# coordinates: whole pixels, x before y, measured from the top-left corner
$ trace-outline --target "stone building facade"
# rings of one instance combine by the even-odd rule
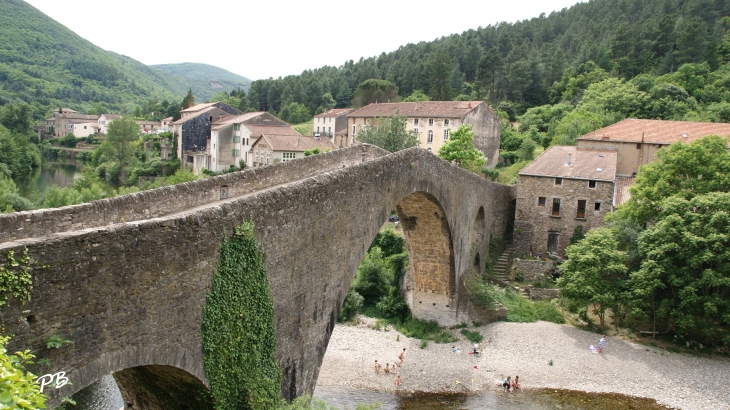
[[[515,243],[518,250],[525,253],[542,254],[549,252],[564,255],[565,249],[569,244],[576,227],[581,226],[584,232],[602,226],[605,215],[613,209],[613,203],[617,156],[616,151],[589,149],[583,149],[575,147],[555,146],[548,149],[519,173],[514,234]]]
[[[335,108],[314,116],[313,121],[313,137],[318,135],[323,138],[329,138],[331,142],[341,148],[347,146],[347,138],[341,134],[342,131],[346,131],[347,127],[347,115],[355,110],[351,108]],[[339,131],[340,135],[336,135]]]
[[[474,144],[476,148],[483,152],[487,160],[487,167],[494,168],[498,162],[500,144],[501,122],[492,109],[482,101],[429,101],[423,102],[382,103],[371,104],[349,114],[348,119],[346,146],[353,144],[357,141],[357,135],[370,125],[374,124],[378,118],[400,115],[407,117],[406,129],[415,132],[419,139],[419,146],[432,152],[436,153],[449,138],[451,133],[456,130],[462,125],[471,125],[474,132]]]
[[[213,123],[218,120],[229,115],[238,115],[243,113],[239,110],[221,102],[216,103],[200,104],[181,111],[181,118],[171,124],[173,136],[179,139],[177,156],[180,160],[181,166],[196,169],[201,169],[205,167],[208,143],[211,136],[211,128]]]

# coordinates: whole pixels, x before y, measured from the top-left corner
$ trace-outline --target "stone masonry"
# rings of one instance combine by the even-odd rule
[[[413,226],[408,245],[414,266],[428,263],[437,279],[417,271],[414,285],[450,298],[451,319],[466,320],[469,308],[457,285],[477,254],[486,255],[489,236],[502,234],[506,226],[509,205],[515,194],[513,187],[496,184],[456,167],[417,147],[389,155],[375,146],[358,146],[275,165],[81,205],[0,216],[0,255],[27,250],[32,262],[33,286],[30,301],[21,306],[12,298],[0,314],[7,333],[15,334],[8,349],[31,349],[39,357],[51,360],[48,368],[30,367],[37,375],[65,371],[72,384],[48,391],[50,407],[105,375],[123,372],[117,379],[126,399],[135,397],[131,380],[142,374],[170,379],[158,385],[206,385],[201,344],[202,309],[218,260],[219,243],[244,219],[252,220],[265,255],[273,301],[278,363],[283,371],[282,396],[287,400],[313,391],[323,357],[339,311],[356,271],[375,235],[393,209]],[[54,334],[74,342],[59,349],[46,349],[44,340]],[[472,230],[480,208],[484,214],[480,240],[474,241]],[[437,235],[427,242],[415,238],[422,234]],[[181,371],[166,371],[167,366]]]
[[[549,260],[547,261],[522,259],[516,258],[514,261],[514,266],[515,272],[519,272],[522,276],[524,281],[532,281],[541,280],[540,276],[550,273],[553,265],[553,262]]]

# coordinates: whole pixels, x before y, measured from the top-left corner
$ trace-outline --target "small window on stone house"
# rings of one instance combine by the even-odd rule
[[[432,119],[428,119],[428,124],[429,126],[433,126],[434,122],[434,120]]]
[[[562,178],[555,178],[554,181],[554,185],[559,186],[563,185],[562,184]]]
[[[642,144],[641,143],[637,143],[636,145],[636,149],[640,149],[642,148]]]
[[[578,200],[577,207],[576,218],[581,219],[585,219],[586,217],[586,200]]]
[[[559,217],[560,215],[560,205],[561,199],[559,198],[553,198],[551,213],[551,216]]]
[[[596,211],[600,211],[601,209],[601,202],[595,202],[594,205],[594,210]]]
[[[419,124],[419,118],[418,120],[417,118],[413,120],[413,122],[414,126],[418,126]]]
[[[213,120],[213,116],[209,116],[209,121],[212,122]]]
[[[588,188],[592,188],[592,189],[596,188],[596,181],[592,180],[589,180],[588,183]]]
[[[540,206],[544,207],[546,204],[546,197],[538,197],[538,206]]]
[[[444,122],[444,126],[448,126],[450,125],[450,121],[449,119],[445,119]]]

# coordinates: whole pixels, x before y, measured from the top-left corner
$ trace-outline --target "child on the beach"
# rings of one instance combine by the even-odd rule
[[[504,391],[512,393],[510,389],[511,387],[511,376],[507,376],[503,381],[502,386],[504,387]]]
[[[517,374],[512,382],[512,391],[521,391],[521,387],[519,383],[519,377]]]
[[[375,364],[374,366],[376,374],[378,374],[380,373],[381,365],[377,362],[379,361],[375,360]]]

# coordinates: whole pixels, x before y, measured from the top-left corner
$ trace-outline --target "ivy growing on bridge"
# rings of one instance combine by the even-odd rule
[[[244,221],[235,231],[232,239],[224,238],[220,248],[220,262],[212,281],[212,287],[207,295],[203,315],[202,334],[205,372],[218,410],[263,409],[275,409],[280,401],[281,372],[275,360],[276,341],[273,322],[273,309],[263,255],[256,242],[253,222]]]
[[[17,261],[13,250],[8,251],[5,263],[0,265],[0,307],[5,304],[10,295],[14,296],[22,303],[30,300],[30,292],[32,288],[32,277],[30,271],[30,262],[27,247],[21,256]]]

